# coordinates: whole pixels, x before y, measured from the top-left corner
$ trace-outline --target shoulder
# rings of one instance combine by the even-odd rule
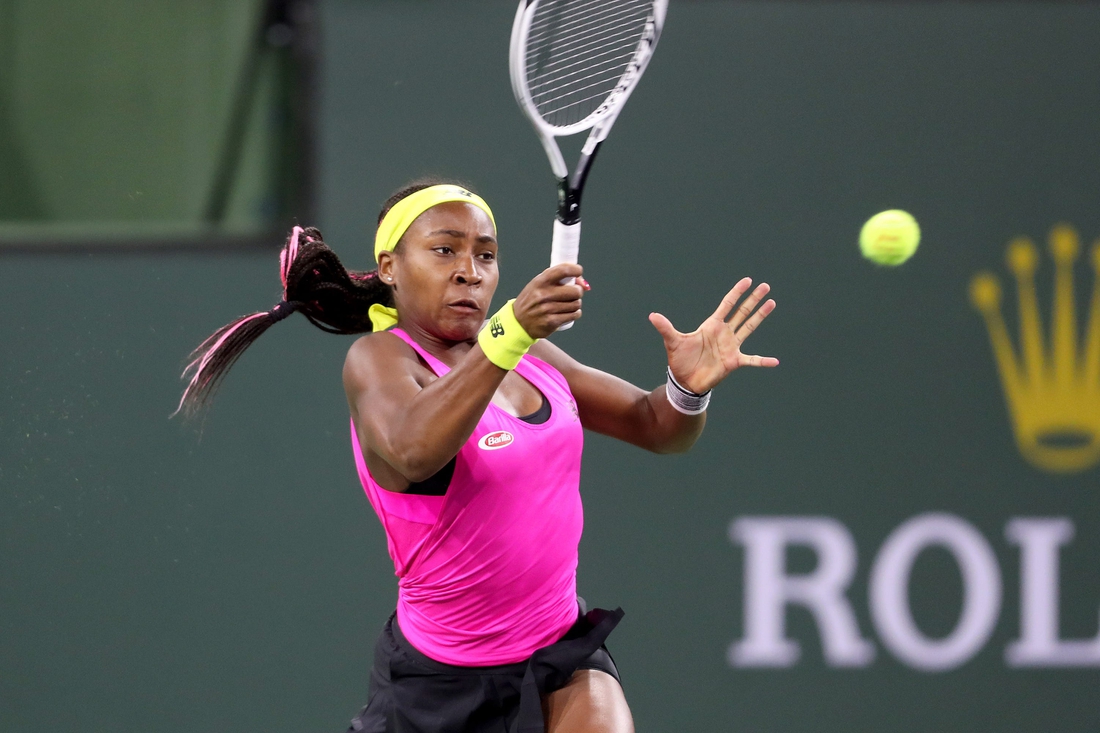
[[[343,371],[344,384],[349,390],[357,385],[376,384],[397,377],[420,376],[427,371],[415,350],[400,338],[393,334],[384,332],[362,336],[352,344],[346,356]]]
[[[379,359],[389,359],[416,356],[415,351],[403,340],[390,332],[380,332],[362,336],[354,341],[348,351],[346,362],[354,363]]]

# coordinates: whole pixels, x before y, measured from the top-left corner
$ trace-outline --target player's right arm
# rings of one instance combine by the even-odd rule
[[[425,480],[442,468],[458,451],[471,434],[505,374],[475,348],[443,378],[438,378],[422,365],[416,352],[396,335],[382,333],[360,338],[349,350],[343,370],[343,380],[351,414],[365,459],[376,481],[389,491],[405,491],[411,483]]]
[[[389,491],[406,491],[410,483],[424,481],[445,466],[468,440],[507,372],[490,361],[475,342],[444,377],[438,378],[422,364],[414,349],[395,335],[383,333],[360,338],[351,346],[344,364],[343,380],[351,414],[367,464],[376,481]],[[579,316],[582,287],[561,284],[562,278],[579,276],[583,271],[577,264],[565,264],[547,269],[528,284],[514,302],[515,317],[532,337],[542,338]]]

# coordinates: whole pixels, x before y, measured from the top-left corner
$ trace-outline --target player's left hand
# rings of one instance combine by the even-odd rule
[[[737,306],[738,302],[752,286],[752,280],[746,276],[736,284],[722,300],[717,310],[694,331],[686,334],[677,331],[666,317],[658,313],[650,313],[649,320],[663,338],[668,356],[668,364],[677,382],[687,389],[700,394],[712,389],[734,370],[742,366],[775,367],[780,363],[777,358],[743,354],[740,347],[747,338],[775,308],[776,302],[771,298],[759,305],[770,290],[769,284],[761,283]]]

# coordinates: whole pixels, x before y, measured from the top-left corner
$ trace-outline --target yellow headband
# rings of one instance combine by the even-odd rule
[[[455,202],[469,203],[483,210],[489,217],[495,229],[495,221],[491,209],[482,198],[458,186],[445,184],[432,186],[418,191],[398,201],[387,213],[377,228],[374,252],[377,262],[381,252],[394,250],[403,235],[416,219],[427,210],[442,203]]]

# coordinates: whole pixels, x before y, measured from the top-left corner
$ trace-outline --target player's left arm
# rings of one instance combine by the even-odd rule
[[[647,392],[615,376],[582,364],[548,341],[541,341],[531,348],[531,354],[550,363],[564,375],[576,400],[582,424],[586,428],[658,453],[684,452],[692,446],[703,430],[706,414],[686,415],[669,404],[665,385]],[[691,392],[702,394],[712,389],[734,370],[743,366],[772,367],[779,365],[776,358],[742,354],[741,345],[775,308],[774,300],[762,301],[771,288],[761,283],[738,307],[738,302],[752,286],[752,280],[744,277],[723,299],[717,310],[694,331],[686,334],[678,332],[663,315],[652,313],[649,319],[664,340],[670,369],[677,382]]]

